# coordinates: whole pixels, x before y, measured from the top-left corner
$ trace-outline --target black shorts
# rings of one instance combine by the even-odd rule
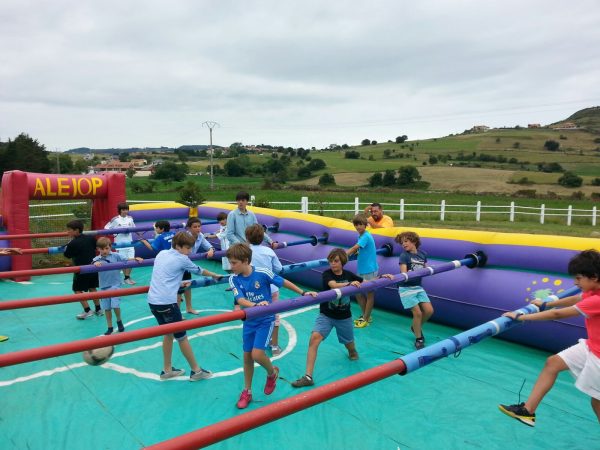
[[[164,305],[148,304],[159,325],[180,322],[183,320],[182,317],[181,312],[177,304]],[[175,333],[174,334],[175,339],[180,340],[186,336],[186,330]]]
[[[79,273],[75,273],[73,277],[72,290],[75,292],[86,292],[92,289],[97,289],[99,285],[98,277],[98,273],[87,273],[83,274]]]

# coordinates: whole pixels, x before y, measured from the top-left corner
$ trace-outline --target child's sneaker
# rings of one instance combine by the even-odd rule
[[[266,383],[264,388],[264,392],[266,395],[270,395],[275,389],[276,388],[276,384],[279,374],[279,368],[275,366],[273,366],[273,374],[267,376]]]
[[[196,381],[211,378],[213,373],[205,369],[201,368],[200,371],[196,372],[192,370],[190,373],[190,381]]]
[[[314,384],[314,380],[310,377],[306,375],[303,376],[297,380],[291,383],[293,387],[297,387],[295,388],[302,387],[313,386]]]
[[[535,413],[530,413],[526,408],[524,402],[519,404],[511,405],[499,405],[500,411],[509,416],[514,418],[523,423],[531,427],[535,427]]]
[[[282,350],[280,346],[278,345],[272,345],[271,348],[271,352],[273,356],[277,356],[281,354],[282,352]]]
[[[359,359],[359,355],[357,351],[355,350],[351,351],[349,351],[349,359],[352,360],[357,360]]]
[[[125,330],[125,328],[122,322],[123,321],[117,321],[118,331],[120,332],[124,332]]]
[[[249,404],[252,400],[252,394],[246,389],[244,389],[241,394],[239,399],[237,403],[237,407],[240,409],[244,409],[248,407]]]
[[[136,283],[135,281],[130,278],[126,278],[128,279],[124,279],[124,283],[130,285],[135,285]]]
[[[113,332],[113,328],[111,327],[110,326],[104,334],[105,335],[111,335]]]
[[[422,338],[417,338],[415,341],[415,348],[418,350],[423,349],[425,346],[425,342],[424,338],[420,337]]]
[[[93,316],[94,316],[94,312],[90,310],[89,311],[85,311],[81,313],[76,315],[76,318],[79,320],[84,320]]]
[[[360,318],[354,322],[354,327],[357,328],[364,328],[370,325],[369,324],[367,321],[365,321],[362,317]]]
[[[185,375],[185,370],[181,369],[177,369],[173,367],[172,367],[170,371],[166,372],[165,371],[161,371],[160,378],[161,380],[165,380]]]
[[[101,309],[96,309],[94,313],[97,316],[102,316],[104,315],[104,311]]]

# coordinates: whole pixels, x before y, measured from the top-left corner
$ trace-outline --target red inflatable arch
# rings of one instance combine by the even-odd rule
[[[29,224],[29,199],[42,200],[93,199],[91,229],[102,229],[107,222],[116,214],[117,204],[126,200],[125,181],[125,174],[113,172],[91,175],[62,175],[31,173],[16,170],[5,172],[2,178],[2,192],[0,200],[0,208],[4,226],[9,234],[21,234],[30,233]],[[22,270],[31,269],[31,255],[12,256],[11,266],[13,270]],[[31,248],[31,239],[20,239],[11,242],[11,247]]]

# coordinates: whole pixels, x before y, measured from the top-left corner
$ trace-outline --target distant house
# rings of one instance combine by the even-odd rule
[[[138,168],[139,167],[143,167],[148,165],[147,160],[145,159],[131,159],[131,163],[133,163],[134,167]]]
[[[571,130],[576,129],[578,128],[576,124],[572,122],[561,122],[563,123],[556,124],[549,127],[555,130]]]
[[[471,132],[476,133],[486,132],[491,128],[485,125],[476,125],[472,127]]]
[[[92,168],[95,173],[102,172],[112,171],[121,172],[125,172],[130,168],[136,170],[133,162],[108,161],[94,166]]]
[[[541,124],[537,123],[532,123],[534,124],[528,124],[528,128],[541,128]]]

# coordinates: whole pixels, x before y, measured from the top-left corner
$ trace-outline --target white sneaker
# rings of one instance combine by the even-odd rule
[[[101,309],[99,310],[95,310],[94,314],[97,316],[102,316],[104,315],[104,311]]]
[[[275,345],[271,346],[271,352],[273,356],[276,356],[281,354],[282,352],[282,350],[280,346],[278,345]]]
[[[75,316],[79,320],[84,320],[94,315],[94,311],[90,310],[86,312],[85,311]]]
[[[130,278],[124,280],[124,284],[133,285],[137,284],[136,283],[135,281]]]

